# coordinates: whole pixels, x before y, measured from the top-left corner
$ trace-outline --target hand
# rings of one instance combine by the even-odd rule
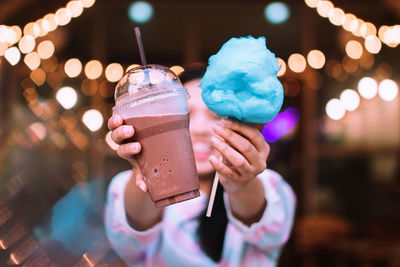
[[[266,161],[268,157],[270,148],[259,130],[254,127],[245,124],[238,121],[224,119],[220,122],[216,123],[212,130],[217,134],[211,138],[211,142],[215,149],[220,152],[224,160],[219,159],[215,156],[210,157],[210,162],[220,175],[220,181],[226,192],[236,192],[242,189],[259,174],[266,169]]]
[[[113,115],[108,121],[108,127],[110,131],[112,131],[111,137],[114,142],[119,145],[117,152],[118,156],[129,161],[133,167],[133,175],[136,179],[136,184],[141,190],[145,192],[147,191],[147,187],[143,179],[142,173],[138,163],[135,157],[141,150],[141,146],[139,142],[128,142],[128,139],[133,137],[135,132],[134,127],[130,125],[124,125],[123,118],[119,115]]]

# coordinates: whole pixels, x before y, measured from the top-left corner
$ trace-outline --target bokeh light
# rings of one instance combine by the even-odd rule
[[[95,109],[92,109],[87,111],[83,114],[82,121],[85,125],[90,131],[94,132],[98,130],[102,127],[103,123],[104,120],[102,115],[99,111]]]
[[[308,53],[307,58],[308,63],[312,68],[317,69],[321,69],[325,64],[325,57],[323,53],[321,51],[317,50],[312,50]]]
[[[305,0],[306,5],[312,8],[316,8],[318,4],[318,2],[321,0]]]
[[[64,66],[64,70],[67,76],[71,78],[78,77],[82,70],[82,64],[79,59],[75,58],[70,58],[72,59],[67,60]]]
[[[37,52],[32,52],[25,55],[24,59],[24,63],[32,70],[33,70],[37,69],[40,65],[41,61],[40,57]]]
[[[43,140],[46,137],[47,133],[46,127],[45,127],[43,123],[39,122],[34,122],[36,123],[33,123],[28,127],[32,132],[39,140]]]
[[[58,26],[56,20],[55,14],[51,13],[46,15],[45,15],[43,19],[43,21],[47,21],[48,22],[49,30],[50,31],[54,31]]]
[[[80,0],[80,2],[82,2],[84,8],[88,8],[94,5],[95,4],[95,0]]]
[[[43,85],[46,80],[46,73],[43,69],[39,68],[38,68],[34,70],[33,70],[30,75],[31,80],[38,86],[39,86]]]
[[[353,111],[359,106],[360,102],[360,98],[358,94],[355,90],[349,89],[345,89],[340,95],[340,100],[344,106],[346,110],[351,111]]]
[[[329,1],[319,1],[317,5],[317,11],[320,16],[324,17],[328,17],[331,11],[332,9],[333,11],[334,5]]]
[[[357,18],[354,14],[348,13],[347,13],[344,18],[343,27],[346,31],[350,31],[351,32],[356,30],[358,26],[358,22]]]
[[[362,56],[363,50],[362,46],[358,41],[352,40],[346,44],[346,53],[349,57],[354,59],[358,59]]]
[[[337,26],[339,26],[343,24],[345,20],[345,14],[343,10],[339,8],[335,8],[331,10],[329,14],[329,19],[331,23]]]
[[[378,93],[381,98],[386,101],[389,102],[393,100],[397,97],[398,93],[398,85],[393,80],[389,79],[384,79],[386,80],[382,80],[379,84],[379,88]]]
[[[289,67],[293,72],[300,73],[304,71],[306,67],[306,59],[301,54],[295,53],[290,56],[288,60],[288,65]]]
[[[30,35],[24,35],[20,40],[18,44],[19,50],[20,48],[21,53],[25,54],[33,51],[35,47],[36,43],[35,44],[35,39]]]
[[[370,22],[366,22],[362,24],[360,28],[360,33],[362,37],[366,38],[368,36],[372,35],[376,35],[377,31],[375,25]]]
[[[329,100],[325,108],[326,113],[330,119],[335,120],[339,120],[344,117],[345,113],[345,108],[342,102],[338,99],[334,98],[334,99]]]
[[[152,18],[153,14],[153,8],[151,4],[145,1],[136,1],[129,6],[128,11],[128,15],[130,19],[134,22],[139,23],[145,23],[149,21]]]
[[[365,42],[364,44],[367,51],[373,54],[378,54],[380,51],[382,47],[382,44],[380,40],[377,36],[373,35],[369,35],[365,40]]]
[[[278,57],[277,58],[278,64],[280,67],[279,72],[278,70],[277,76],[280,77],[284,75],[286,71],[286,64],[284,60]]]
[[[264,16],[267,21],[273,24],[279,24],[283,23],[289,19],[290,13],[289,7],[284,3],[280,2],[271,2],[265,7],[264,12]]]
[[[90,60],[85,66],[84,72],[89,79],[96,79],[100,77],[103,71],[103,67],[100,61],[96,60]]]
[[[50,40],[46,40],[39,43],[37,50],[38,54],[39,54],[40,58],[44,59],[48,59],[49,58],[53,55],[55,48],[54,49],[54,45]]]
[[[55,14],[56,19],[56,23],[61,26],[68,24],[71,20],[71,13],[69,9],[65,8],[61,8],[57,10]]]
[[[5,51],[4,56],[8,62],[12,65],[16,65],[20,60],[21,56],[20,50],[16,47],[10,47]]]
[[[40,35],[40,28],[38,24],[34,22],[30,22],[26,24],[23,29],[23,35],[30,35],[35,38]]]
[[[56,96],[57,101],[66,109],[70,109],[76,105],[78,98],[78,96],[75,90],[71,87],[63,87],[57,91]]]
[[[74,0],[76,1],[70,1],[66,6],[66,8],[70,11],[71,17],[75,18],[81,15],[83,11],[83,5],[81,1],[80,1]]]
[[[365,77],[361,79],[358,84],[358,91],[361,96],[367,99],[371,99],[375,97],[377,93],[378,89],[377,83],[373,78],[369,77]]]
[[[123,67],[118,63],[111,63],[106,67],[105,72],[106,79],[111,82],[116,82],[121,78],[124,73],[123,72]]]
[[[180,74],[184,72],[184,68],[182,66],[176,65],[175,66],[171,66],[170,69],[171,70],[177,75],[179,76]]]

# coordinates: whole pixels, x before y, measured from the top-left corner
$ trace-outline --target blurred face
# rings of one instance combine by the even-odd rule
[[[210,174],[215,171],[211,164],[209,163],[208,159],[211,154],[216,154],[211,145],[210,139],[213,133],[212,128],[215,122],[219,120],[218,116],[207,108],[201,97],[200,79],[195,79],[184,84],[184,86],[188,91],[190,95],[189,101],[190,125],[190,133],[191,135],[196,165],[199,176]]]

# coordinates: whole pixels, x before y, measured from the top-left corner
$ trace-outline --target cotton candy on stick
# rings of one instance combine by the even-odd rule
[[[202,98],[209,109],[222,117],[233,118],[251,124],[255,123],[259,124],[263,124],[273,119],[278,113],[283,103],[284,94],[282,85],[277,78],[277,73],[280,69],[275,55],[267,49],[266,42],[264,37],[255,38],[248,36],[249,37],[232,38],[223,45],[217,54],[211,56],[205,74],[201,80]],[[215,195],[216,187],[218,183],[218,174],[216,173],[211,191],[209,203],[206,215],[210,218]]]

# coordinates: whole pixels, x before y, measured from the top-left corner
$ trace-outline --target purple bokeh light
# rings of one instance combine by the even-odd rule
[[[276,141],[293,128],[298,122],[300,117],[300,113],[296,108],[292,107],[287,107],[284,111],[280,113],[272,120],[266,124],[265,124],[263,128],[262,133],[266,141],[271,143]]]

